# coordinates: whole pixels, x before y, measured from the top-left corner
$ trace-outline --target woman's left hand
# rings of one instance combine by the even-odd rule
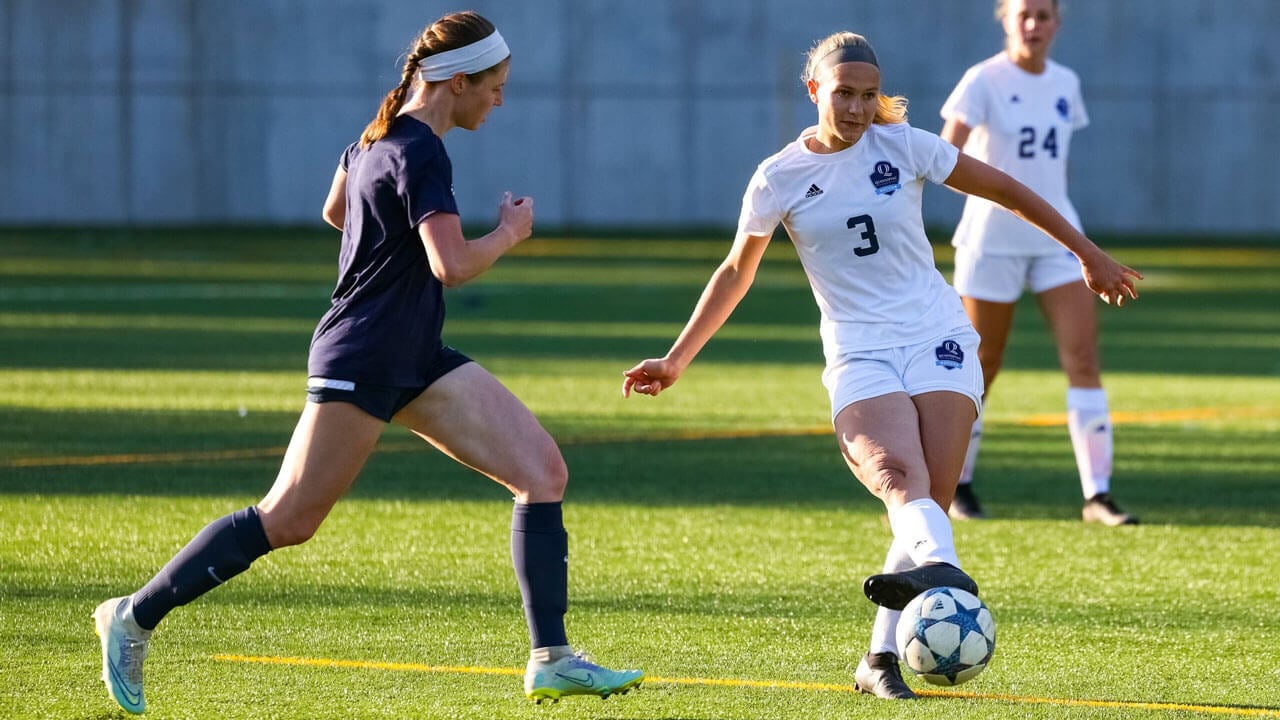
[[[675,383],[682,373],[682,369],[676,363],[666,358],[647,359],[631,369],[624,372],[624,380],[622,392],[624,398],[628,398],[633,390],[638,393],[655,396]]]
[[[1136,300],[1138,295],[1134,281],[1142,279],[1141,273],[1116,261],[1103,251],[1099,250],[1096,257],[1081,258],[1084,280],[1090,290],[1099,296],[1104,302],[1122,307],[1127,297]]]

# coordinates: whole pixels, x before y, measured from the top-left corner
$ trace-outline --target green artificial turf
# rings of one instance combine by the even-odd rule
[[[645,668],[651,680],[638,692],[605,701],[581,697],[538,708],[523,698],[518,673],[527,656],[527,636],[508,555],[509,497],[499,488],[393,427],[354,488],[311,542],[261,558],[249,572],[170,616],[156,633],[146,667],[148,718],[894,718],[905,709],[852,692],[852,670],[866,645],[874,608],[859,592],[863,576],[878,571],[890,538],[881,506],[848,475],[830,434],[813,300],[786,239],[776,240],[746,301],[678,384],[660,398],[620,398],[621,372],[643,358],[662,354],[679,331],[728,241],[621,238],[529,240],[478,281],[448,294],[447,340],[482,363],[523,398],[560,442],[572,474],[564,513],[571,537],[569,637],[605,664]],[[912,716],[959,718],[1280,717],[1280,582],[1280,247],[1203,248],[1151,242],[1120,247],[1116,256],[1146,273],[1139,303],[1103,309],[1104,376],[1116,418],[1114,492],[1144,523],[1114,530],[1079,522],[1080,491],[1061,415],[1065,383],[1033,301],[1020,306],[1003,373],[991,397],[977,483],[992,520],[955,524],[958,549],[998,622],[997,650],[991,666],[974,681],[915,706]],[[257,501],[269,486],[304,398],[306,348],[336,272],[336,237],[314,231],[8,231],[0,233],[0,715],[17,718],[106,718],[122,716],[99,682],[100,655],[89,614],[100,600],[135,590],[208,521]]]

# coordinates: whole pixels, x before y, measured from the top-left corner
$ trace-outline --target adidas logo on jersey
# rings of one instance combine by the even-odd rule
[[[804,197],[807,199],[815,197],[823,194],[823,190],[815,184],[811,184],[806,193]]]

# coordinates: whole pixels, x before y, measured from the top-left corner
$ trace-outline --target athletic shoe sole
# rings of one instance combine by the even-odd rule
[[[892,610],[902,610],[914,598],[927,590],[938,587],[955,587],[966,591],[977,596],[978,592],[977,584],[965,573],[955,566],[941,562],[932,562],[902,572],[873,575],[864,580],[863,590],[866,597],[876,604]]]

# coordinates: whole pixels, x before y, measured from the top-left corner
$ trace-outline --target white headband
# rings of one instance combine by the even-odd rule
[[[509,49],[499,32],[495,29],[493,33],[481,40],[462,47],[434,54],[418,61],[419,77],[423,82],[447,80],[457,73],[472,74],[495,66],[510,55]]]

